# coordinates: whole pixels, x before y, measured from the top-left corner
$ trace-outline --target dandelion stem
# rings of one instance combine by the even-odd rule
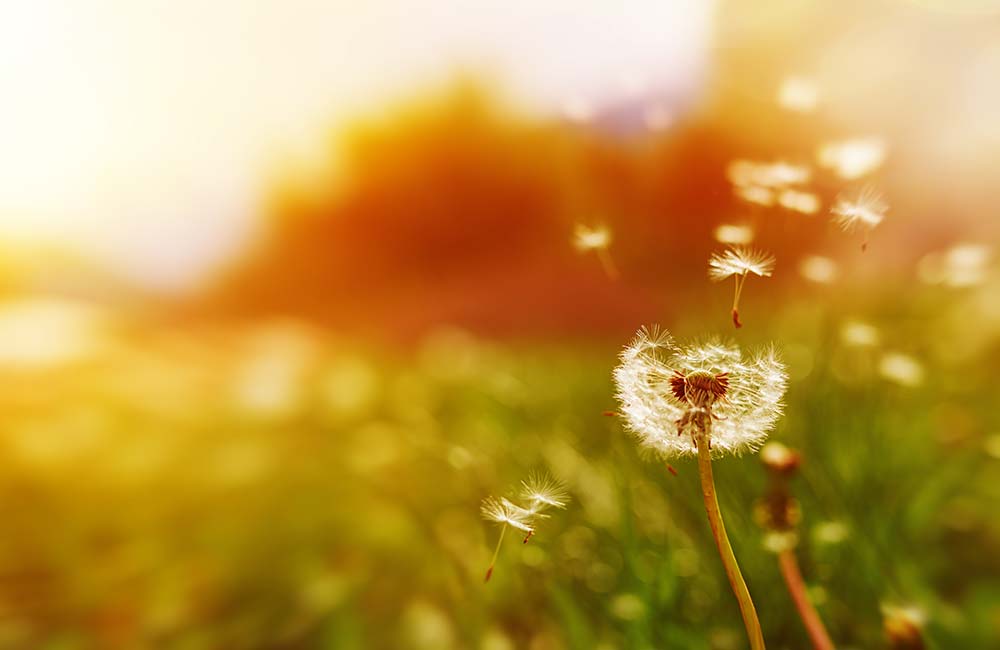
[[[809,598],[796,556],[792,549],[785,549],[779,553],[779,564],[783,578],[811,640],[815,650],[836,650],[817,612]]]
[[[760,625],[753,602],[740,570],[725,529],[716,494],[709,445],[709,431],[695,433],[694,437],[698,452],[698,459],[703,499],[714,538],[729,581],[737,600],[750,642],[751,650],[766,650]]]
[[[607,248],[601,247],[596,250],[597,256],[601,264],[603,269],[610,279],[614,280],[619,277],[619,273],[615,264]]]
[[[507,526],[503,525],[501,528],[501,532],[493,555],[488,569],[485,575],[484,582],[488,582],[490,579],[503,541]]]

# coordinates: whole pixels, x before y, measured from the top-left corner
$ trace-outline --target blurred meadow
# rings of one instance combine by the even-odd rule
[[[1000,232],[1000,4],[990,1],[777,2],[687,1],[618,7],[572,3],[310,3],[88,2],[0,6],[0,137],[0,531],[0,649],[657,649],[745,649],[744,631],[705,517],[695,460],[663,461],[642,453],[617,416],[611,373],[621,349],[639,327],[658,322],[682,339],[720,335],[748,348],[774,343],[790,373],[784,413],[770,436],[803,454],[790,488],[801,509],[797,550],[808,590],[838,649],[1000,648],[1000,390],[1000,277],[996,256]],[[758,455],[714,462],[726,524],[772,650],[811,647],[757,516],[769,479]],[[482,582],[500,530],[479,515],[483,498],[510,494],[537,470],[563,482],[571,499],[527,540],[507,537],[489,583]],[[741,330],[730,322],[733,285],[708,280],[708,257],[729,244],[751,244],[775,255],[774,277],[750,277],[740,300]],[[832,212],[875,191],[887,207],[866,231],[843,232]],[[900,619],[919,631],[917,641],[893,632]]]

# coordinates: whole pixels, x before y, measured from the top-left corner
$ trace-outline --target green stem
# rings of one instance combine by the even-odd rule
[[[694,437],[698,452],[698,459],[703,499],[714,538],[729,581],[737,600],[750,642],[751,650],[766,650],[760,625],[753,602],[740,570],[725,529],[716,494],[711,461],[711,454],[708,444],[710,434],[706,432],[698,432]]]
[[[815,650],[836,650],[818,614],[809,598],[803,578],[794,551],[790,549],[779,552],[779,563],[786,585],[809,635]]]

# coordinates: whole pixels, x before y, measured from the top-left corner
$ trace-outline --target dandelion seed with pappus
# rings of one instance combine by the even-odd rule
[[[831,210],[839,226],[846,232],[852,232],[859,229],[863,231],[864,237],[861,247],[863,251],[867,249],[870,232],[884,219],[888,206],[882,199],[880,194],[871,188],[865,188],[853,196],[843,194],[839,196],[837,201]]]
[[[562,484],[546,474],[532,474],[527,480],[522,482],[521,496],[525,499],[526,506],[519,505],[504,497],[498,498],[490,496],[482,501],[481,512],[484,519],[501,525],[501,532],[490,563],[485,575],[484,582],[488,582],[491,578],[500,549],[508,526],[525,533],[524,544],[535,534],[537,520],[550,517],[544,511],[550,508],[566,508],[569,498]]]
[[[722,253],[714,253],[709,259],[709,277],[714,281],[722,281],[733,275],[736,283],[732,311],[732,322],[737,329],[743,326],[739,316],[739,302],[744,284],[748,275],[752,274],[762,277],[768,277],[772,275],[775,264],[774,256],[763,251],[738,246],[730,248]]]
[[[596,254],[606,274],[613,279],[618,278],[618,271],[612,259],[608,250],[612,240],[612,235],[610,229],[604,225],[592,227],[578,222],[574,227],[573,244],[577,251],[584,253],[592,251]]]
[[[757,450],[780,415],[787,378],[785,369],[772,348],[746,359],[735,345],[718,342],[708,342],[679,346],[666,331],[643,328],[623,351],[613,375],[626,426],[636,435],[641,445],[668,459],[678,456],[697,455],[703,499],[715,542],[742,615],[752,650],[763,650],[764,643],[755,608],[726,533],[716,494],[711,460],[713,455]]]

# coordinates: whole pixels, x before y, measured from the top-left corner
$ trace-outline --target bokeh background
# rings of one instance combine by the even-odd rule
[[[908,611],[931,648],[1000,648],[999,421],[1000,285],[995,256],[1000,228],[1000,4],[991,0],[551,2],[41,1],[0,6],[0,648],[116,648],[738,649],[746,640],[702,511],[695,465],[644,459],[616,419],[610,373],[621,347],[641,324],[660,323],[682,338],[721,333],[749,346],[774,340],[790,368],[787,412],[772,437],[802,451],[805,464],[792,486],[802,506],[799,552],[809,589],[839,648],[887,648],[883,614]],[[772,649],[809,646],[752,510],[767,484],[757,456],[716,463],[722,509]],[[573,499],[525,545],[509,536],[490,583],[481,581],[499,530],[479,518],[480,499],[506,494],[537,469],[563,480]],[[731,164],[742,159],[808,166],[815,213],[748,202],[735,191]],[[707,256],[746,232],[778,258],[774,277],[747,281],[740,331],[728,322],[732,288],[707,281]],[[838,194],[876,187],[890,207],[865,251],[829,219]],[[575,226],[607,227],[615,274],[594,254],[573,247]],[[883,161],[824,165],[823,146],[859,139]]]

